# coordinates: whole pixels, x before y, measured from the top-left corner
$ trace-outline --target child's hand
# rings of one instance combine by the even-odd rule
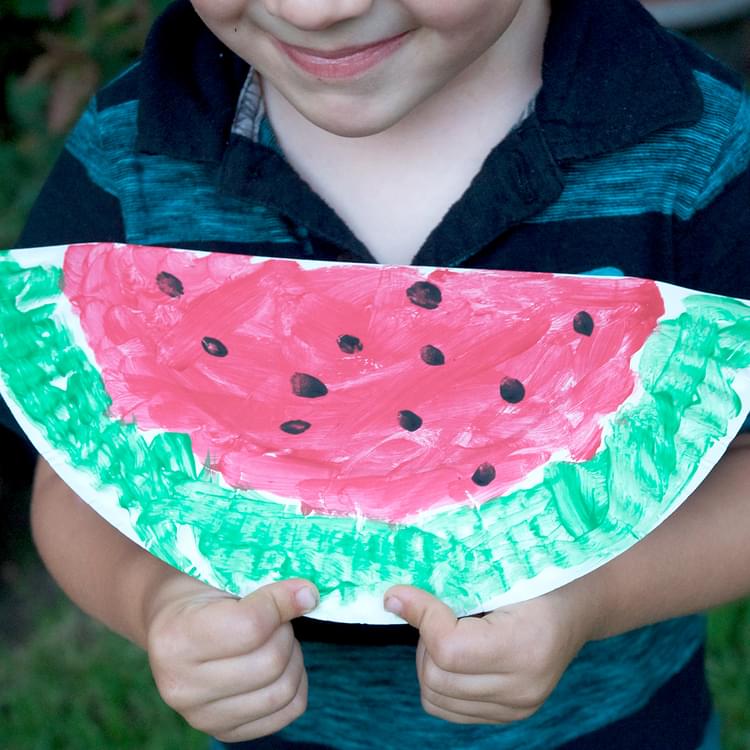
[[[279,582],[263,587],[244,599],[237,599],[180,574],[163,587],[147,615],[147,649],[154,677],[162,698],[194,727],[221,740],[231,742],[250,739],[273,733],[291,723],[305,711],[307,703],[307,679],[300,645],[295,639],[290,621],[314,608],[318,593],[310,583],[298,579]]]
[[[409,586],[396,586],[387,591],[385,597],[386,608],[398,615],[421,632],[417,652],[417,669],[421,690],[422,705],[427,713],[455,723],[508,723],[526,718],[538,710],[557,684],[565,669],[589,637],[590,628],[587,617],[567,587],[530,601],[496,610],[483,617],[468,617],[458,620],[448,607],[429,593]]]

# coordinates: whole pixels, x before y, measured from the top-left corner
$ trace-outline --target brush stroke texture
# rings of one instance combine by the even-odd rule
[[[170,250],[111,249],[71,247],[64,262],[65,293],[77,311],[100,368],[116,416],[139,427],[189,433],[195,451],[233,487],[266,491],[301,502],[306,512],[400,521],[424,510],[457,503],[478,504],[503,493],[563,449],[574,462],[591,458],[601,444],[602,418],[613,411],[632,393],[636,378],[629,364],[664,312],[656,284],[627,278],[608,281],[513,273],[484,274],[437,270],[425,277],[416,268],[343,266],[305,270],[295,262],[272,260],[254,264],[245,256],[197,256]]]
[[[535,579],[555,568],[557,575],[546,578],[551,590],[572,566],[609,561],[651,531],[685,498],[685,489],[706,460],[706,451],[727,436],[728,423],[747,411],[733,385],[750,365],[750,312],[743,302],[699,294],[687,298],[685,314],[661,322],[641,353],[638,367],[643,392],[618,412],[598,454],[585,462],[550,461],[538,483],[475,506],[451,508],[409,525],[312,514],[303,516],[290,506],[269,501],[252,491],[227,488],[209,468],[196,466],[190,437],[179,433],[146,434],[110,415],[111,401],[97,368],[76,344],[66,321],[56,316],[55,301],[60,292],[61,269],[55,266],[23,268],[8,253],[0,255],[0,372],[4,395],[19,407],[39,431],[38,449],[47,457],[58,451],[87,479],[78,489],[86,501],[96,505],[103,489],[116,488],[119,506],[129,511],[130,525],[121,529],[165,562],[238,596],[271,579],[299,576],[315,581],[325,601],[336,601],[344,619],[356,620],[360,595],[380,595],[390,583],[412,583],[438,595],[460,614],[480,610],[501,593],[512,589],[520,601]],[[197,558],[179,543],[185,528],[196,538]],[[100,508],[102,515],[113,519],[116,509]]]

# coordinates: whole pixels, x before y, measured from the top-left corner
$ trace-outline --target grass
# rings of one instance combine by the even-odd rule
[[[61,594],[35,560],[6,564],[0,573],[3,595],[0,599],[0,744],[6,750],[207,750],[207,738],[193,730],[161,701],[151,678],[145,654],[79,612]],[[713,692],[724,723],[724,750],[748,750],[750,742],[750,600],[720,609],[710,615],[708,671]]]
[[[38,566],[5,566],[6,592],[0,612],[5,633],[0,646],[0,744],[4,750],[172,750],[206,750],[208,742],[205,736],[193,730],[161,701],[152,680],[145,654],[81,613],[61,595]]]
[[[715,610],[709,617],[709,644],[707,662],[708,676],[717,707],[724,721],[723,744],[725,750],[748,750],[750,746],[750,599]]]

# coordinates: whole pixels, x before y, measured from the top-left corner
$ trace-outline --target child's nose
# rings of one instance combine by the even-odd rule
[[[267,11],[273,15],[296,27],[307,30],[321,30],[342,21],[360,16],[369,10],[374,0],[264,0]]]

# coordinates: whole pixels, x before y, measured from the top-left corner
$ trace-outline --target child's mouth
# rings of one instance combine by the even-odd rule
[[[274,40],[279,48],[301,69],[319,78],[338,79],[355,77],[369,70],[387,58],[399,48],[411,32],[404,33],[364,46],[344,48],[330,51],[318,50],[289,45],[277,39]]]

